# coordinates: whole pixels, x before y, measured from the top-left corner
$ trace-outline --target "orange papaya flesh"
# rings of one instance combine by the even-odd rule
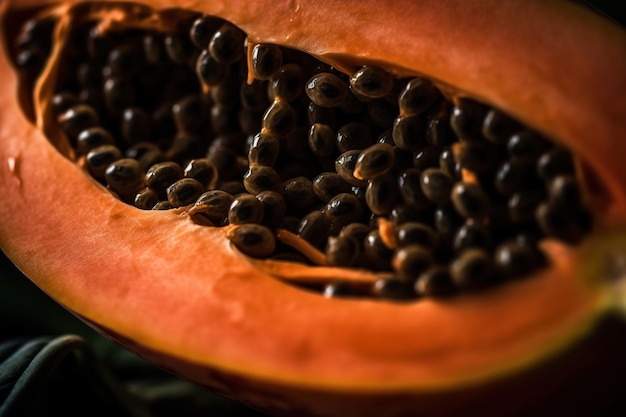
[[[76,165],[58,153],[38,128],[25,120],[15,100],[17,82],[8,62],[6,50],[1,54],[0,69],[8,81],[0,97],[0,192],[9,198],[0,210],[1,246],[16,264],[49,295],[113,338],[170,369],[237,397],[239,386],[247,388],[238,396],[261,407],[266,400],[272,409],[298,410],[297,399],[313,410],[318,398],[332,398],[327,405],[318,405],[318,414],[350,415],[347,405],[370,394],[384,394],[396,400],[409,398],[410,408],[428,404],[427,395],[478,386],[517,372],[556,353],[591,331],[600,316],[620,306],[615,283],[605,270],[608,261],[623,256],[622,227],[625,177],[616,156],[621,145],[612,139],[624,122],[624,103],[610,90],[624,80],[608,65],[546,80],[506,61],[496,71],[518,70],[546,92],[539,97],[518,98],[522,86],[502,78],[472,83],[473,71],[460,71],[465,54],[459,52],[451,69],[436,71],[438,63],[395,59],[392,51],[332,37],[329,45],[316,45],[301,27],[296,31],[284,17],[269,36],[244,7],[209,3],[191,7],[225,17],[242,27],[254,39],[296,46],[337,64],[349,56],[387,64],[396,70],[430,75],[451,88],[495,104],[574,149],[595,174],[601,190],[587,190],[598,199],[597,210],[603,210],[592,237],[576,249],[545,242],[553,266],[532,278],[480,293],[442,301],[428,300],[407,304],[392,304],[363,300],[329,300],[287,286],[273,279],[273,273],[281,274],[281,266],[249,260],[231,247],[220,229],[200,228],[176,213],[146,212],[124,205],[84,175]],[[599,25],[593,34],[603,41],[604,52],[614,54],[624,46],[624,34],[569,5],[554,2],[569,17],[560,29],[576,37],[578,25]],[[596,77],[601,87],[593,91],[583,90],[579,102],[565,103],[565,90]],[[526,4],[538,17],[528,28],[557,13],[534,2],[515,2],[511,10]],[[303,4],[293,13],[316,29],[315,11]],[[586,113],[590,101],[596,104],[611,97],[609,112]],[[592,150],[581,126],[597,132]],[[45,99],[48,78],[44,76],[35,94]],[[468,11],[467,18],[490,9],[489,2]],[[564,63],[550,57],[548,75]],[[271,403],[279,390],[287,404]],[[341,269],[326,269],[323,273],[345,274]],[[302,267],[304,273],[315,274],[318,269]],[[583,62],[580,54],[565,63]],[[562,90],[552,85],[557,79],[565,85]],[[437,51],[429,50],[421,56],[434,57]],[[411,409],[397,406],[398,415]],[[487,62],[499,62],[496,54]]]

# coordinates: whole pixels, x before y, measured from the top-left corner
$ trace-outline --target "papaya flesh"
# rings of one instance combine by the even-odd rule
[[[618,93],[626,91],[626,32],[567,2],[510,1],[505,7],[495,2],[403,2],[380,10],[372,3],[310,2],[306,3],[182,2],[177,7],[219,16],[242,28],[252,42],[270,42],[305,51],[351,74],[362,63],[375,63],[399,74],[417,74],[429,77],[451,93],[472,96],[506,111],[574,151],[586,168],[589,200],[598,220],[590,237],[575,248],[546,240],[544,247],[551,261],[550,267],[531,278],[483,292],[448,299],[399,304],[362,300],[328,299],[290,287],[274,278],[283,275],[359,275],[342,269],[301,266],[250,260],[232,247],[222,229],[199,227],[177,212],[143,212],[118,201],[61,153],[44,133],[46,109],[57,68],[53,58],[34,89],[35,123],[26,119],[17,97],[19,82],[9,60],[7,39],[3,39],[0,69],[6,86],[0,94],[0,190],[5,197],[0,209],[0,246],[24,273],[54,299],[110,337],[167,369],[276,415],[381,415],[454,415],[471,407],[486,416],[552,410],[545,402],[579,415],[591,412],[617,393],[615,384],[626,365],[618,354],[626,339],[620,325],[602,318],[621,311],[626,203],[626,172],[621,159],[623,143],[615,138],[626,128],[626,100]],[[58,37],[76,9],[90,9],[90,4],[71,1],[59,3],[43,1],[4,1],[1,7],[3,26],[19,13],[46,6],[60,15]],[[115,25],[159,25],[145,16],[134,22],[130,4],[111,3],[118,12],[106,12]],[[143,5],[158,10],[173,6],[162,1]],[[575,390],[579,395],[563,397],[563,389]],[[534,47],[539,35],[547,42],[540,48]]]

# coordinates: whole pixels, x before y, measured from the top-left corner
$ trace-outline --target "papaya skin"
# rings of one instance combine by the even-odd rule
[[[110,337],[172,371],[278,415],[376,415],[381,406],[392,415],[414,415],[416,410],[434,415],[453,414],[462,405],[477,404],[514,383],[501,383],[520,373],[523,387],[534,387],[523,370],[543,363],[593,331],[602,316],[614,307],[609,286],[600,274],[578,273],[588,256],[604,256],[591,250],[588,243],[572,249],[547,241],[545,245],[553,265],[534,277],[477,294],[405,304],[326,299],[279,282],[270,271],[280,274],[281,265],[250,261],[231,247],[222,230],[198,226],[178,212],[145,212],[123,204],[87,177],[75,163],[60,154],[41,132],[42,114],[36,127],[26,120],[16,101],[18,84],[4,45],[0,61],[5,87],[0,93],[0,194],[10,196],[0,207],[0,246],[22,271],[53,298]],[[625,210],[626,175],[620,157],[626,144],[614,141],[615,133],[625,131],[626,102],[616,91],[626,91],[624,81],[626,33],[564,2],[512,1],[510,9],[495,8],[495,2],[472,3],[439,2],[436,7],[425,1],[379,10],[365,2],[349,6],[360,22],[373,22],[361,34],[348,28],[338,34],[321,29],[333,27],[335,16],[348,13],[340,2],[307,3],[288,15],[289,2],[277,5],[282,20],[253,18],[267,5],[238,2],[186,3],[178,5],[226,17],[250,34],[252,40],[273,42],[306,50],[349,69],[348,56],[368,62],[386,62],[399,72],[432,75],[452,91],[461,91],[495,105],[572,148],[594,172],[605,194],[596,206],[604,212],[590,243],[622,224]],[[484,415],[497,415],[506,408],[546,398],[540,387],[524,396],[512,396],[507,404],[484,405]],[[530,39],[547,21],[560,23],[545,51],[534,51]],[[391,29],[399,46],[366,42],[366,31],[383,36]],[[415,37],[415,27],[423,27],[424,39],[409,54],[401,40]],[[46,4],[39,1],[3,2],[0,11]],[[569,373],[584,375],[597,364],[597,356]],[[308,274],[345,274],[341,269],[306,268]],[[497,39],[483,39],[484,24],[491,24]],[[515,55],[504,46],[524,39]],[[325,23],[316,14],[333,7],[340,13],[324,13]],[[597,51],[616,60],[588,58]],[[520,9],[534,18],[517,22]],[[367,9],[386,19],[374,22]],[[416,19],[397,18],[408,10]],[[45,95],[45,79],[36,93]],[[522,65],[531,54],[535,65]],[[580,27],[590,28],[583,41]],[[618,360],[612,372],[625,368]],[[438,33],[448,28],[450,39]],[[594,132],[592,148],[587,132]]]

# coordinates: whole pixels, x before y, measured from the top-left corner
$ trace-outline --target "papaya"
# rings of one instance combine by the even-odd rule
[[[626,341],[623,323],[626,244],[626,166],[622,160],[626,145],[619,137],[626,129],[626,31],[581,7],[565,0],[458,1],[399,1],[381,8],[373,1],[252,2],[209,0],[203,2],[38,0],[4,0],[0,6],[2,20],[0,118],[0,248],[45,293],[106,336],[173,373],[276,416],[341,416],[548,415],[557,412],[573,415],[598,415],[618,403],[626,363],[622,354]],[[398,105],[407,118],[438,102],[460,109],[463,103],[479,103],[507,115],[573,155],[570,170],[584,207],[570,205],[554,216],[557,220],[579,211],[584,218],[565,239],[544,232],[537,244],[546,261],[523,277],[446,296],[420,296],[391,300],[355,294],[346,297],[322,296],[318,287],[338,280],[351,286],[370,288],[391,272],[412,277],[430,258],[414,248],[394,257],[390,269],[338,265],[324,252],[313,238],[305,240],[283,223],[267,236],[268,227],[248,224],[261,191],[281,190],[294,210],[309,206],[311,178],[281,184],[265,171],[274,162],[273,146],[287,147],[285,137],[302,116],[291,105],[305,95],[285,85],[274,87],[266,113],[253,107],[258,94],[240,98],[261,117],[251,125],[261,133],[245,145],[252,150],[244,162],[223,151],[211,164],[248,173],[244,188],[257,199],[231,194],[226,225],[209,215],[197,196],[216,185],[215,177],[189,178],[174,188],[144,190],[149,168],[127,154],[133,145],[126,142],[124,164],[97,166],[79,146],[78,132],[54,111],[60,86],[75,83],[77,47],[74,41],[86,21],[99,34],[148,33],[159,38],[202,16],[214,16],[221,37],[242,46],[240,50],[206,45],[205,59],[217,60],[251,86],[272,63],[255,69],[256,45],[275,45],[302,64],[280,67],[290,81],[308,66],[324,67],[328,81],[311,77],[306,86],[310,99],[332,108],[331,100],[353,94],[362,107],[398,101],[384,99],[399,81],[437,87],[424,103]],[[485,150],[469,137],[450,147],[460,180],[451,188],[421,188],[433,202],[443,197],[474,223],[493,223],[496,216],[486,216],[477,190],[491,154],[479,152],[478,164],[465,150]],[[357,151],[361,165],[349,171],[354,185],[384,177],[402,155],[416,159],[421,148],[406,140],[401,125],[390,141],[382,139],[368,153]],[[344,191],[345,201],[368,201],[382,248],[392,251],[399,243],[386,207],[391,180],[361,197]],[[46,59],[16,54],[22,23],[52,19]],[[215,70],[200,83],[203,98],[210,94],[211,129],[228,129],[228,89],[211,86],[212,77],[229,77]],[[182,108],[203,109],[207,101],[183,102],[177,95],[174,123],[193,133],[202,132],[204,119],[185,120]],[[184,42],[167,35],[170,59],[183,66],[200,59]],[[165,81],[180,74],[168,66],[164,76],[151,84],[149,74],[142,74],[132,82],[149,84],[142,94],[169,92]],[[339,201],[307,219],[311,224],[331,215],[351,217],[352,212],[334,213]],[[190,133],[183,147],[165,153],[189,160],[186,151],[198,143]],[[130,99],[128,82],[118,95],[105,96],[105,107]],[[132,62],[133,53],[96,71],[96,77]],[[268,256],[283,247],[296,248],[297,261]],[[83,129],[100,125],[100,113],[76,121]],[[166,192],[169,209],[148,211]],[[450,177],[439,168],[436,176],[419,178],[422,184]],[[286,158],[307,165],[298,155],[312,151],[298,148]],[[367,80],[364,67],[385,73]],[[359,98],[359,87],[376,97]],[[311,140],[324,137],[320,127]],[[108,94],[118,86],[107,81]],[[130,136],[146,133],[141,127]],[[516,146],[508,139],[506,151]]]

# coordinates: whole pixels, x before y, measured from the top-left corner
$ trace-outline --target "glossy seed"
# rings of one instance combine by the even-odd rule
[[[135,194],[139,187],[141,187],[144,183],[143,172],[139,164],[135,159],[127,158],[122,158],[110,164],[106,169],[104,175],[105,180],[110,189],[122,196],[126,196],[130,194]]]
[[[162,162],[152,165],[145,174],[145,181],[148,187],[153,190],[162,198],[166,197],[166,191],[168,187],[177,181],[183,178],[184,175],[183,170],[178,163],[171,161],[165,161],[167,162]]]
[[[168,201],[175,207],[186,206],[195,203],[199,196],[205,191],[204,188],[200,182],[192,178],[182,178],[168,187],[166,191]]]
[[[370,267],[376,270],[389,270],[389,268],[394,251],[386,246],[380,234],[379,230],[376,229],[369,232],[366,236],[364,243],[364,254]]]
[[[462,169],[466,169],[480,175],[490,174],[495,171],[501,158],[498,150],[495,146],[488,142],[466,141],[458,144],[454,149],[457,160]]]
[[[441,106],[441,107],[429,114],[428,117],[425,136],[428,143],[435,146],[447,146],[454,142],[456,138],[450,124],[450,110],[448,106]]]
[[[537,161],[537,174],[543,179],[547,181],[551,180],[557,176],[564,175],[575,175],[575,167],[572,154],[568,150],[561,147],[556,147],[544,153]]]
[[[328,240],[325,251],[328,264],[332,266],[339,266],[346,267],[353,266],[355,262],[360,254],[359,246],[357,242],[351,237],[345,235],[337,237],[331,236]]]
[[[292,63],[281,66],[272,76],[270,80],[270,87],[273,98],[286,101],[292,101],[299,97],[304,88],[304,73],[301,66]]]
[[[218,174],[217,167],[208,158],[197,158],[189,161],[183,171],[183,176],[187,178],[193,178],[199,181],[205,188],[210,189],[214,188],[218,178]]]
[[[393,77],[390,73],[379,67],[367,65],[360,69],[351,77],[350,82],[351,87],[360,95],[370,98],[380,98],[385,96],[390,92],[393,87],[394,83]]]
[[[282,182],[280,177],[275,170],[270,167],[257,165],[258,166],[251,166],[245,174],[244,173],[243,182],[244,186],[249,193],[256,195],[262,191],[271,190],[278,191]]]
[[[180,65],[190,65],[199,52],[198,48],[194,45],[188,34],[189,33],[179,32],[167,34],[164,39],[165,48],[167,55],[170,59],[173,62]]]
[[[252,52],[252,70],[255,78],[261,80],[269,80],[281,66],[283,62],[283,54],[281,48],[274,44],[262,43],[254,45]]]
[[[353,150],[363,150],[373,144],[374,140],[368,128],[365,124],[358,122],[349,122],[340,127],[337,131],[336,137],[337,143],[336,145],[339,152],[342,153]]]
[[[494,184],[497,191],[504,196],[510,196],[517,192],[527,188],[537,188],[533,186],[537,183],[537,177],[535,173],[535,166],[532,162],[516,159],[510,159],[503,162],[496,171],[495,175]]]
[[[218,61],[210,54],[208,50],[203,50],[196,61],[195,71],[199,79],[205,86],[214,87],[224,80],[229,69],[228,65]]]
[[[458,288],[468,290],[484,287],[488,283],[492,277],[493,271],[493,262],[490,256],[485,250],[472,248],[464,251],[450,264],[450,272],[453,281]]]
[[[264,215],[262,202],[253,195],[245,193],[235,196],[229,209],[228,218],[229,224],[236,224],[234,225],[249,223],[255,223],[260,224]]]
[[[101,127],[94,127],[83,130],[77,137],[77,150],[79,154],[85,154],[94,148],[103,145],[113,145],[115,142],[113,137],[109,131]]]
[[[473,141],[482,139],[482,128],[486,114],[488,110],[486,106],[474,100],[466,98],[460,98],[453,109],[450,118],[450,125],[457,136],[462,140]]]
[[[202,216],[207,219],[212,223],[218,226],[225,225],[228,219],[229,211],[234,199],[232,195],[226,191],[222,190],[211,190],[203,193],[198,197],[193,207],[190,211],[193,216]]]
[[[542,258],[538,255],[538,249],[515,241],[508,241],[499,245],[494,252],[494,265],[497,272],[506,277],[516,277],[528,274],[540,266],[540,262]]]
[[[412,284],[401,278],[390,276],[392,277],[381,278],[374,283],[372,291],[374,297],[381,299],[400,301],[405,301],[417,298],[417,294],[415,292]]]
[[[463,218],[458,214],[454,208],[449,205],[443,206],[436,209],[433,214],[433,224],[438,233],[446,240],[452,240],[457,232],[457,230],[464,222]]]
[[[306,84],[305,91],[312,102],[321,107],[339,107],[344,101],[348,93],[348,89],[347,84],[336,75],[332,73],[319,73],[311,78]]]
[[[350,193],[341,193],[329,200],[324,209],[324,212],[331,222],[333,229],[338,231],[343,227],[350,223],[357,222],[361,217],[363,210],[363,205],[358,197]]]
[[[434,249],[437,244],[438,237],[434,229],[425,223],[417,222],[406,222],[397,226],[396,231],[397,236],[396,237],[398,247],[402,247],[412,245],[419,245],[426,248]]]
[[[438,146],[428,146],[418,151],[413,153],[412,166],[422,171],[429,168],[434,168],[439,167],[442,150],[442,148]]]
[[[160,201],[152,207],[152,210],[167,210],[175,208],[169,201],[165,200],[166,201]]]
[[[308,141],[310,150],[317,156],[322,157],[328,157],[334,154],[336,147],[336,135],[333,129],[329,125],[321,123],[315,123],[311,125],[309,132]]]
[[[319,248],[323,248],[326,242],[331,224],[329,217],[322,211],[317,210],[311,212],[303,217],[298,223],[296,227],[296,231],[297,235],[311,244]]]
[[[395,151],[391,146],[379,143],[368,147],[361,152],[357,160],[353,174],[356,178],[365,179],[374,179],[388,173],[394,165],[395,159]]]
[[[297,212],[301,212],[311,208],[311,206],[318,201],[313,189],[313,184],[311,180],[302,176],[300,176],[284,181],[280,191],[286,202],[288,208]]]
[[[342,193],[346,193],[350,192],[350,184],[345,181],[340,175],[334,172],[322,172],[315,177],[312,183],[312,189],[315,194],[322,202],[326,203],[336,195]]]
[[[125,108],[133,107],[136,103],[137,93],[135,84],[128,78],[119,77],[117,78],[110,78],[105,81],[103,89],[103,95],[105,104],[109,112],[114,115],[121,115]]]
[[[194,43],[197,48],[203,49],[207,49],[212,38],[216,31],[222,23],[220,19],[210,16],[202,16],[195,19],[189,31],[190,40]]]
[[[389,215],[396,205],[399,199],[399,193],[396,178],[390,174],[385,174],[370,180],[367,187],[365,197],[367,205],[371,212],[377,215]]]
[[[209,44],[208,49],[212,56],[218,61],[224,63],[232,63],[243,57],[243,50],[245,35],[240,29],[229,23],[224,23],[213,35]]]
[[[393,140],[397,147],[406,151],[415,152],[423,148],[427,143],[425,135],[425,119],[418,115],[416,116],[400,116],[394,121],[393,130]]]
[[[324,286],[323,293],[324,297],[330,298],[350,296],[350,295],[354,294],[355,290],[350,282],[344,281],[336,281],[327,284]]]
[[[283,218],[287,212],[287,204],[282,194],[277,191],[263,191],[256,195],[256,197],[261,203],[263,207],[263,216],[261,223],[269,227],[278,227]]]
[[[551,201],[563,206],[571,205],[572,206],[580,206],[582,203],[582,192],[579,183],[573,176],[567,175],[560,175],[551,180],[548,185],[548,192]]]
[[[150,139],[152,126],[152,121],[150,116],[144,108],[132,107],[124,110],[122,114],[121,126],[120,130],[122,138],[128,143],[135,143],[148,140]]]
[[[522,224],[531,224],[535,222],[535,210],[546,198],[546,192],[542,189],[531,188],[531,189],[522,190],[511,195],[507,202],[508,213],[509,217],[513,223]]]
[[[100,118],[95,110],[90,106],[83,104],[79,104],[67,110],[58,117],[58,121],[61,128],[72,140],[75,140],[80,133],[86,129],[100,125]]]
[[[270,105],[263,115],[263,128],[279,137],[287,134],[295,127],[297,116],[295,111],[287,102],[281,101],[276,101]]]
[[[359,156],[361,152],[360,150],[351,150],[343,153],[336,159],[335,164],[335,169],[338,174],[347,182],[352,185],[357,186],[366,186],[368,181],[354,177],[353,173]]]
[[[422,171],[416,168],[408,168],[400,173],[398,177],[398,187],[399,195],[405,204],[421,208],[429,207],[431,203],[422,190],[421,185],[421,177]]]
[[[506,144],[506,148],[509,154],[512,158],[530,161],[536,161],[550,146],[549,142],[544,138],[536,133],[528,130],[524,130],[515,134],[509,138]]]
[[[203,97],[199,95],[189,95],[178,101],[172,106],[172,114],[178,129],[187,132],[197,132],[206,124],[209,117],[209,110]]]
[[[433,257],[431,252],[422,246],[418,245],[409,245],[396,250],[391,261],[392,267],[397,276],[412,283],[416,281],[419,275],[428,269],[433,264]]]
[[[278,139],[275,135],[267,133],[257,133],[253,139],[248,154],[248,159],[251,166],[261,165],[271,167],[273,166],[278,158],[280,150],[280,144]]]
[[[459,180],[461,177],[462,168],[452,147],[444,147],[441,151],[439,158],[439,168],[448,175],[452,178]]]
[[[68,91],[63,91],[58,93],[57,93],[52,97],[51,102],[52,107],[54,115],[58,116],[73,107],[79,104],[79,99],[75,93]]]
[[[267,84],[256,79],[249,83],[245,81],[241,83],[240,94],[240,98],[242,107],[250,111],[259,112],[263,111],[269,106],[269,101],[267,93]]]
[[[453,184],[452,178],[440,169],[436,168],[429,168],[421,173],[420,181],[422,190],[425,196],[431,201],[437,204],[444,204],[450,201],[450,197]]]
[[[431,266],[419,276],[415,284],[415,290],[420,296],[440,297],[449,295],[455,293],[455,287],[449,269],[443,266]]]
[[[489,248],[492,243],[491,230],[485,225],[468,218],[457,230],[454,236],[453,247],[457,252],[461,252],[467,249],[474,248]]]
[[[578,243],[592,227],[592,219],[589,211],[582,207],[578,206],[564,206],[554,201],[550,201],[540,204],[537,208],[535,213],[539,226],[544,233],[549,236],[563,241],[569,243]]]
[[[140,209],[149,210],[153,208],[159,201],[159,196],[152,190],[148,188],[144,188],[138,192],[135,196],[134,201],[134,205]]]
[[[516,121],[501,111],[495,109],[491,109],[487,113],[483,121],[482,132],[485,138],[494,143],[499,144],[505,144],[508,139],[514,134],[521,129],[521,125]]]
[[[105,169],[112,163],[122,158],[122,154],[118,147],[111,145],[102,145],[92,149],[92,150],[87,153],[86,160],[87,169],[92,176],[97,179],[104,179]]]
[[[432,82],[426,79],[417,77],[408,81],[398,98],[399,107],[402,115],[409,116],[417,115],[422,113],[429,109],[434,103],[438,97],[438,93]]]
[[[466,218],[479,219],[486,219],[489,214],[490,204],[490,200],[487,194],[481,186],[477,183],[461,182],[457,182],[453,187],[451,193],[451,202],[459,214]]]
[[[274,235],[271,230],[264,226],[256,224],[243,224],[235,227],[227,232],[227,236],[234,245],[243,253],[254,258],[268,258],[274,251],[276,247],[276,241]]]

